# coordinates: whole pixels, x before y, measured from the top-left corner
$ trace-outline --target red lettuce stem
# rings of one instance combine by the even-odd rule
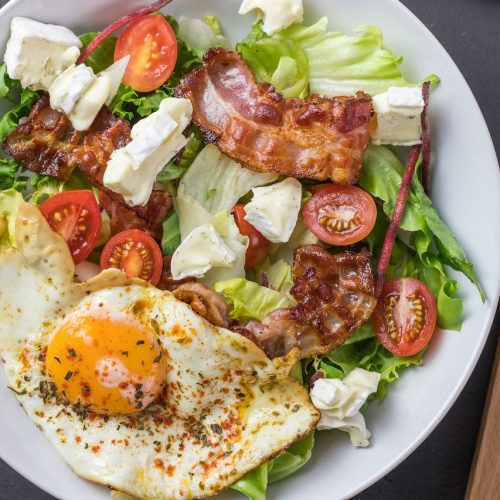
[[[377,275],[375,287],[375,292],[378,297],[381,294],[384,283],[385,277],[390,260],[393,247],[404,211],[410,188],[411,183],[422,148],[420,145],[412,146],[407,162],[392,216],[384,241],[377,270]]]
[[[172,1],[173,0],[158,0],[152,4],[118,19],[99,33],[96,37],[85,49],[80,55],[77,61],[77,65],[83,63],[102,42],[104,40],[115,31],[124,25],[127,24],[136,18],[149,14],[160,9]]]
[[[431,145],[429,121],[428,114],[430,87],[430,82],[425,82],[423,85],[422,90],[424,102],[424,109],[421,116],[422,134],[422,181],[424,190],[427,195],[430,196],[431,188]]]

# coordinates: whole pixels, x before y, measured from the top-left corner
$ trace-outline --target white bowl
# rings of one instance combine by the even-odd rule
[[[472,372],[488,334],[495,313],[500,287],[500,180],[497,160],[488,130],[475,100],[463,77],[445,50],[421,22],[396,0],[305,0],[306,21],[310,22],[324,14],[330,18],[330,28],[347,31],[360,24],[376,24],[382,28],[388,46],[405,57],[404,69],[407,77],[415,81],[434,71],[441,76],[442,84],[432,95],[431,115],[435,168],[433,198],[439,212],[462,244],[475,267],[488,299],[484,305],[471,284],[459,275],[460,292],[464,300],[464,324],[461,332],[439,332],[425,358],[425,366],[405,372],[381,404],[372,403],[366,412],[368,426],[374,435],[369,449],[354,449],[344,433],[320,433],[311,461],[295,475],[270,487],[269,497],[290,500],[308,498],[348,498],[361,491],[395,467],[417,447],[438,424],[455,400]],[[109,499],[108,490],[76,477],[22,411],[12,392],[5,388],[4,370],[0,370],[0,457],[28,479],[56,497],[74,500]],[[138,0],[13,0],[0,10],[0,47],[5,47],[11,16],[20,15],[46,22],[66,25],[78,33],[102,28],[116,18],[150,2]],[[253,17],[237,15],[240,0],[175,0],[164,10],[174,15],[182,14],[192,17],[214,14],[218,16],[226,33],[236,42],[248,33]],[[227,492],[224,498],[237,497],[236,492]]]

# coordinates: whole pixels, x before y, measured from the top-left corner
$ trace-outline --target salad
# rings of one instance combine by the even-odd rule
[[[295,473],[311,459],[316,433],[336,428],[348,434],[353,446],[369,446],[370,434],[361,411],[366,403],[383,398],[404,369],[421,365],[435,329],[461,330],[463,307],[457,284],[448,270],[462,272],[485,297],[462,247],[436,212],[431,199],[431,145],[428,114],[432,112],[432,92],[439,84],[439,76],[429,74],[419,82],[408,82],[401,73],[402,59],[385,46],[380,28],[364,25],[347,34],[331,31],[326,17],[310,25],[303,22],[302,0],[242,0],[240,15],[258,14],[250,33],[235,45],[224,35],[224,28],[211,13],[200,19],[167,16],[159,10],[170,2],[164,0],[119,19],[103,31],[76,35],[67,28],[15,17],[0,74],[0,96],[9,106],[0,121],[0,139],[5,155],[0,158],[0,251],[16,248],[16,220],[24,203],[35,205],[54,231],[66,241],[81,281],[112,267],[170,293],[216,327],[228,329],[254,342],[270,359],[290,364],[290,375],[304,387],[320,416],[314,431],[280,450],[276,457],[250,467],[251,471],[231,486],[252,499],[265,498],[267,485]]]

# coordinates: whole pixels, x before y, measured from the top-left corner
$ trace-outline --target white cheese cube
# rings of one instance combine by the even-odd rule
[[[88,88],[78,101],[72,112],[68,115],[74,128],[79,131],[88,130],[94,121],[99,112],[111,93],[112,89],[112,83],[111,78],[107,75],[103,75],[94,79]]]
[[[78,37],[70,30],[62,26],[41,23],[24,17],[14,17],[11,22],[11,33],[6,48],[4,59],[9,77],[20,81],[23,88],[29,87],[35,90],[47,90],[56,77],[75,62],[79,56],[82,44]]]
[[[71,66],[55,79],[49,88],[50,102],[52,108],[62,112],[67,116],[76,130],[81,131],[89,129],[103,105],[110,104],[116,94],[130,57],[127,55],[96,76],[91,68],[83,64]]]
[[[372,372],[359,368],[354,368],[343,380],[337,379],[318,379],[310,391],[311,400],[315,407],[320,410],[321,416],[318,426],[318,430],[335,428],[349,433],[353,446],[368,446],[371,434],[366,427],[364,418],[360,411],[370,394],[376,392],[380,378],[380,373]]]
[[[283,30],[293,24],[302,22],[303,18],[303,7],[302,0],[243,0],[238,14],[247,14],[253,10],[257,10],[259,15],[263,17],[263,26],[264,32],[270,35]]]
[[[301,206],[301,202],[302,188],[300,182],[293,178],[287,178],[281,182],[268,186],[253,188],[253,200],[245,206],[246,215],[245,219],[267,238],[270,241],[274,243],[283,243],[288,242],[297,222],[298,216]]]
[[[53,109],[60,111],[69,116],[75,107],[78,101],[94,81],[96,77],[90,67],[81,64],[79,65],[72,65],[56,78],[49,88],[50,100],[50,104]]]
[[[171,262],[171,269],[172,275],[175,280],[179,280],[188,277],[193,277],[202,278],[208,271],[214,267],[231,267],[232,263],[236,260],[236,256],[232,250],[227,246],[211,222],[197,227],[190,232],[173,254]]]
[[[390,87],[387,93],[389,106],[396,107],[421,108],[423,109],[424,103],[421,87]]]
[[[159,110],[137,123],[132,129],[131,133],[132,141],[123,148],[114,151],[108,163],[103,179],[104,185],[115,192],[123,195],[128,204],[141,205],[147,202],[151,194],[156,177],[168,161],[174,157],[176,153],[186,145],[188,139],[182,134],[190,122],[192,114],[192,105],[188,99],[166,98],[161,102]]]
[[[375,113],[375,122],[376,126],[370,128],[371,137],[374,144],[390,144],[398,146],[409,146],[421,144],[421,137],[422,133],[421,124],[421,116],[424,106],[420,88],[391,87],[388,92],[377,95],[373,98],[373,106]],[[419,99],[417,96],[417,91],[420,95]]]

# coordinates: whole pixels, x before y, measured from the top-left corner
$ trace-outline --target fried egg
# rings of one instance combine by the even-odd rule
[[[0,356],[5,368],[9,385],[28,415],[77,474],[132,496],[148,499],[199,498],[215,494],[314,429],[319,417],[304,388],[287,375],[295,357],[272,361],[253,343],[239,334],[212,325],[169,292],[161,291],[140,280],[127,278],[121,271],[110,268],[84,283],[75,282],[75,268],[66,244],[49,226],[35,206],[26,204],[20,208],[16,226],[16,248],[0,253]]]

